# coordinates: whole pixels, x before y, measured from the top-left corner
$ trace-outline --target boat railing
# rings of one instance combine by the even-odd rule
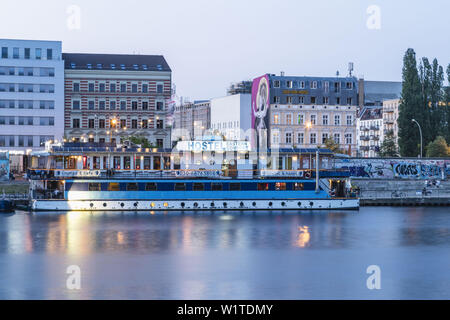
[[[27,169],[27,177],[32,180],[39,180],[77,178],[103,178],[121,178],[125,179],[130,178],[221,178],[225,179],[236,178],[244,179],[261,178],[298,178],[311,179],[315,177],[316,173],[315,169],[284,170],[268,169],[257,170],[251,169],[169,169],[159,170],[137,169],[38,169]],[[349,177],[349,169],[320,169],[319,174],[321,178],[334,177]]]

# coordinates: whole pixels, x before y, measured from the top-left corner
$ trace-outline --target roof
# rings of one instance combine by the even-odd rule
[[[171,70],[165,59],[162,55],[138,55],[116,54],[96,54],[74,53],[63,53],[63,59],[65,63],[65,69],[84,70],[115,70],[119,71],[123,70],[130,71],[166,71],[170,72]]]

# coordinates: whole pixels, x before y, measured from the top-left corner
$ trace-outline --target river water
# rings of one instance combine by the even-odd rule
[[[13,215],[0,215],[0,299],[450,299],[450,210],[444,207],[420,208],[363,207],[358,211],[292,212],[140,213],[31,213],[18,212]],[[366,283],[369,276],[366,269],[373,264],[380,268],[380,289],[369,290]],[[67,286],[67,278],[80,284],[80,289],[71,290]],[[67,273],[69,266],[79,266],[75,274]]]

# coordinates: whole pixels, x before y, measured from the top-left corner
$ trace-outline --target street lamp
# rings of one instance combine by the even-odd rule
[[[422,151],[423,147],[423,143],[422,130],[420,124],[414,119],[412,119],[412,122],[416,123],[418,125],[419,129],[421,142],[420,146],[421,146],[420,158],[424,157],[423,156]]]

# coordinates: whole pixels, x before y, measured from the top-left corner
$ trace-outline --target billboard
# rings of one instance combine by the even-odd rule
[[[269,82],[269,78],[267,74],[253,80],[252,88],[251,107],[252,111],[252,115],[251,119],[253,135],[252,136],[252,147],[257,149],[259,151],[266,151],[268,147],[268,137],[267,133],[269,125],[268,110],[270,105]]]

